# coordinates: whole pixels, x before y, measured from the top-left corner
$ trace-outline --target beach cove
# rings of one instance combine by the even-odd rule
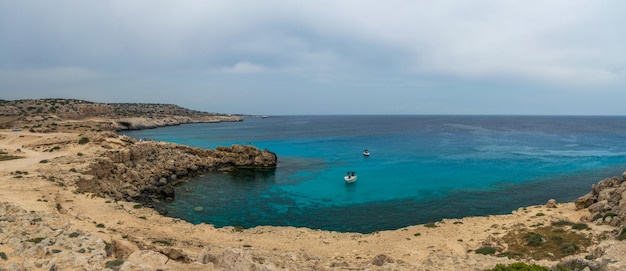
[[[126,153],[131,145],[157,146],[162,149],[186,149],[191,147],[161,142],[143,142],[108,131],[68,131],[34,132],[26,130],[15,132],[8,128],[0,133],[0,147],[5,155],[22,157],[0,162],[0,203],[2,229],[0,247],[7,259],[0,259],[0,267],[9,270],[48,270],[54,266],[58,270],[101,270],[106,266],[121,270],[483,270],[501,263],[525,262],[551,266],[574,259],[603,266],[607,270],[623,270],[622,257],[626,251],[624,242],[613,239],[622,225],[610,221],[590,223],[592,215],[589,209],[579,208],[572,202],[521,207],[510,214],[448,219],[426,224],[364,234],[358,233],[346,233],[291,227],[273,227],[261,226],[248,229],[233,227],[216,228],[207,224],[194,225],[185,221],[160,215],[155,211],[136,202],[130,202],[88,192],[80,192],[78,184],[94,175],[93,161],[99,161],[98,165],[132,160],[102,155],[111,152]],[[528,257],[512,259],[475,253],[481,248],[490,247],[502,253],[511,247],[504,237],[511,232],[528,230],[532,231],[559,221],[584,222],[589,227],[581,232],[592,239],[589,244],[580,244],[580,250],[561,258],[536,260]],[[91,119],[95,122],[111,122],[105,119]],[[79,143],[83,137],[89,138],[89,143]],[[58,127],[66,123],[56,119]],[[623,183],[621,175],[615,183]]]
[[[162,202],[156,205],[171,216],[195,223],[207,223],[220,227],[291,226],[334,231],[369,233],[438,221],[445,218],[506,214],[523,206],[543,204],[552,198],[560,202],[570,202],[588,192],[591,185],[605,178],[621,175],[626,165],[626,118],[616,117],[536,116],[433,116],[411,115],[326,115],[322,116],[273,116],[261,117],[247,116],[243,122],[202,123],[143,130],[123,131],[130,137],[177,143],[202,148],[234,145],[251,145],[277,153],[280,158],[275,170],[241,170],[229,173],[209,173],[194,177],[178,186],[181,197],[171,202]],[[359,175],[358,182],[347,185],[342,178],[349,170]],[[369,149],[371,156],[362,155],[363,149]],[[192,211],[198,207],[203,211]]]

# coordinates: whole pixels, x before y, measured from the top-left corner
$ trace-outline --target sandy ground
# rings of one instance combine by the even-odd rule
[[[13,203],[27,210],[53,212],[61,211],[73,225],[96,234],[104,240],[125,239],[151,244],[156,240],[168,240],[192,257],[197,256],[203,248],[210,246],[215,253],[230,247],[253,250],[261,254],[277,255],[288,263],[290,257],[295,261],[317,260],[323,262],[335,262],[358,266],[380,254],[385,254],[395,261],[420,266],[435,253],[465,257],[474,257],[468,251],[477,249],[494,238],[503,236],[508,230],[540,223],[549,225],[550,221],[563,220],[578,222],[581,216],[589,214],[586,210],[576,211],[573,203],[561,203],[555,208],[536,206],[521,208],[509,215],[448,219],[435,223],[437,227],[413,226],[391,231],[383,231],[370,234],[328,232],[303,228],[279,227],[259,227],[238,231],[231,227],[217,229],[210,225],[193,225],[180,220],[161,216],[148,208],[136,208],[136,203],[120,202],[87,194],[76,194],[71,187],[61,187],[45,178],[46,173],[66,169],[50,168],[40,161],[82,152],[85,156],[94,154],[90,147],[74,144],[52,152],[32,147],[61,142],[76,142],[78,134],[62,133],[32,134],[26,131],[16,132],[4,129],[0,134],[0,149],[10,154],[25,157],[20,159],[0,161],[0,201]],[[609,226],[591,226],[594,234],[612,230]],[[536,216],[541,212],[546,216]]]

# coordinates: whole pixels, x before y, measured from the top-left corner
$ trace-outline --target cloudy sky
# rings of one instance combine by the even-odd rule
[[[188,1],[151,0],[117,1],[22,1],[0,0],[0,99],[71,98],[100,102],[127,102],[172,103],[198,110],[224,113],[273,114],[509,114],[626,115],[626,1],[616,0],[528,0],[403,1],[338,0],[292,1],[265,0],[251,1],[228,0]]]

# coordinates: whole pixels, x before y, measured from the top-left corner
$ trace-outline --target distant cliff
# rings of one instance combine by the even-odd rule
[[[153,128],[190,123],[236,121],[243,121],[241,116],[198,111],[184,108],[173,104],[116,103],[96,103],[82,100],[70,99],[28,99],[9,101],[0,99],[0,128],[8,128],[12,126],[21,126],[35,132],[48,132],[74,130],[121,130]]]

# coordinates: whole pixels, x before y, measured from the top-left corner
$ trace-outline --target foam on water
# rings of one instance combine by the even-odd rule
[[[159,207],[168,209],[170,215],[196,223],[205,222],[218,226],[237,225],[248,227],[259,225],[277,225],[300,226],[330,230],[367,232],[390,229],[452,217],[506,213],[521,206],[544,203],[551,198],[568,202],[589,191],[590,185],[603,178],[621,174],[626,164],[626,117],[496,117],[474,116],[288,116],[290,117],[249,118],[242,122],[187,125],[129,132],[129,136],[169,141],[200,147],[237,144],[252,144],[262,149],[269,149],[278,155],[280,161],[276,170],[241,170],[229,173],[208,173],[185,184],[177,190],[177,200]],[[342,179],[346,171],[356,171],[359,177],[356,183],[347,186]],[[361,156],[362,149],[369,149],[371,157]],[[203,206],[203,212],[193,212],[195,206]]]

